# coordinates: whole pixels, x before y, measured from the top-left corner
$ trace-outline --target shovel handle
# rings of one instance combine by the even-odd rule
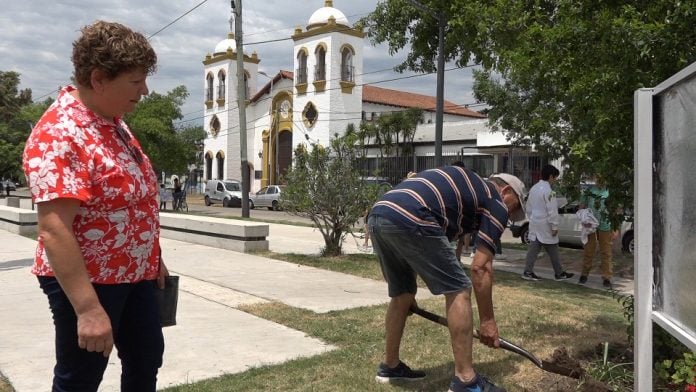
[[[501,337],[499,337],[500,347],[506,350],[522,356],[534,363],[539,368],[543,369],[542,361],[526,350],[512,343]],[[444,326],[448,326],[447,320],[446,318],[423,309],[414,304],[411,306],[410,310],[414,313],[429,320]],[[479,332],[475,330],[473,332],[473,337],[480,340]]]

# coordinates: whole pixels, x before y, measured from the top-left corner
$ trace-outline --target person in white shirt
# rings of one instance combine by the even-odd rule
[[[559,222],[558,207],[555,193],[551,187],[558,177],[560,173],[558,169],[552,165],[547,165],[542,168],[541,178],[530,190],[527,201],[526,207],[529,223],[529,230],[528,234],[530,242],[527,253],[525,269],[521,277],[526,280],[537,281],[542,279],[534,273],[534,265],[542,245],[549,256],[553,267],[556,280],[565,280],[570,278],[575,274],[564,271],[559,259],[558,239],[558,226]]]

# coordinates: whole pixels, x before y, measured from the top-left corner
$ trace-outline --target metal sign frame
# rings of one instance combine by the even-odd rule
[[[634,345],[634,391],[645,392],[652,391],[653,354],[652,323],[656,323],[691,349],[696,351],[696,336],[690,331],[681,326],[671,317],[654,307],[655,280],[653,232],[654,214],[653,203],[655,164],[654,126],[657,120],[655,107],[656,97],[688,79],[696,76],[696,62],[689,66],[653,88],[645,88],[634,91],[634,188],[636,240],[634,267],[634,310],[635,314]]]

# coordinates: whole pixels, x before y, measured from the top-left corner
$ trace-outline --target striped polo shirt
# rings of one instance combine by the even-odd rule
[[[508,211],[494,185],[488,182],[472,171],[456,166],[447,166],[441,168],[426,170],[411,178],[405,180],[384,195],[373,207],[370,213],[387,219],[396,225],[424,236],[446,236],[451,242],[464,233],[470,232],[478,226],[478,238],[477,246],[485,246],[494,253],[495,249],[494,240],[499,239],[508,221]]]

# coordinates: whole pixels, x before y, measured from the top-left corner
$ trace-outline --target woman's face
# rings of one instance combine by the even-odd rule
[[[105,110],[109,111],[111,116],[121,116],[134,110],[136,105],[142,96],[147,95],[149,92],[146,82],[147,74],[142,71],[131,71],[120,74],[112,80],[105,81],[103,84],[104,88],[102,95],[105,105]]]

